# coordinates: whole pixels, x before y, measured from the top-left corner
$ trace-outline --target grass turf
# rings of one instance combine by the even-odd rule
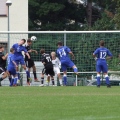
[[[120,88],[118,87],[107,88],[105,87],[98,88],[94,87],[0,87],[0,120],[120,120]]]

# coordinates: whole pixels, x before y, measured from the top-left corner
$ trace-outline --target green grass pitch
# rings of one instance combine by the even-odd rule
[[[75,87],[0,87],[0,120],[120,120],[120,87],[114,87],[110,88],[104,87],[106,86],[100,88],[92,87],[88,87],[80,86],[82,87],[77,87],[73,86]]]

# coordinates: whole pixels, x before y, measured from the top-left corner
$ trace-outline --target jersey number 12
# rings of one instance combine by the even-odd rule
[[[100,59],[105,59],[105,58],[107,54],[106,52],[100,52]]]

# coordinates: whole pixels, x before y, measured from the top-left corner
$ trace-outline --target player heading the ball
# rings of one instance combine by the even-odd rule
[[[22,52],[23,50],[28,57],[28,59],[30,59],[30,55],[28,53],[26,49],[23,45],[24,43],[25,45],[26,40],[25,39],[21,39],[18,43],[14,44],[12,47],[15,51],[14,53],[15,59],[14,59],[17,65],[19,65],[19,63],[20,63],[26,72],[27,75],[31,82],[30,73],[26,67],[24,59]],[[18,75],[18,79],[20,79],[19,70],[18,72],[18,67],[16,68]]]

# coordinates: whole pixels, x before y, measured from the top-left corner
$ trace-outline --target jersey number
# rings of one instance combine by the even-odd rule
[[[60,57],[65,56],[66,56],[66,54],[63,48],[62,51],[59,51]]]
[[[47,61],[50,62],[51,60],[51,58],[50,57],[46,57]]]
[[[105,59],[105,58],[107,54],[106,52],[100,52],[100,59]]]

